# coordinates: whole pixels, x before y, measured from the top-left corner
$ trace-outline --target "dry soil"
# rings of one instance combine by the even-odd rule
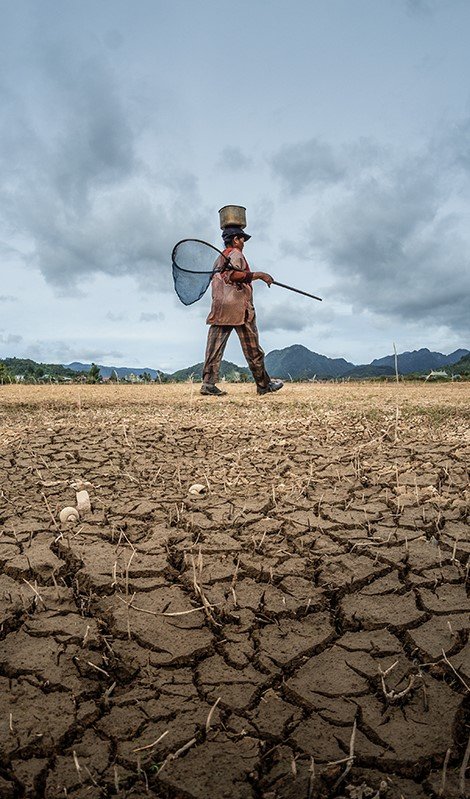
[[[411,799],[458,797],[470,789],[468,768],[470,667],[469,618],[469,385],[289,385],[279,394],[257,398],[251,386],[231,386],[226,398],[200,397],[196,384],[178,386],[0,386],[0,794],[1,798],[162,797],[169,799],[314,799],[320,797]],[[59,522],[60,509],[75,505],[77,490],[88,490],[92,507],[75,524]],[[195,483],[203,486],[200,496],[189,492]]]

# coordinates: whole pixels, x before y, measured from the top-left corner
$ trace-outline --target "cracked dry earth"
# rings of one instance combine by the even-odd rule
[[[0,418],[0,613],[0,794],[1,798],[163,797],[167,799],[314,799],[318,797],[413,799],[468,796],[470,652],[469,631],[469,386],[287,386],[282,394],[258,399],[250,386],[232,386],[223,401],[199,397],[196,387],[190,386],[2,387]],[[75,503],[78,488],[88,490],[93,508],[75,524],[60,524],[58,511]],[[194,482],[206,487],[201,497],[187,492]]]

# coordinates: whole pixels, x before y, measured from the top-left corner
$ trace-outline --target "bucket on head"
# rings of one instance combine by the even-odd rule
[[[220,226],[222,230],[227,227],[238,227],[243,229],[247,226],[246,217],[246,208],[241,206],[228,205],[221,208],[219,211]]]

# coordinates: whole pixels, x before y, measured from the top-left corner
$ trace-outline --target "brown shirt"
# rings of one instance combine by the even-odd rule
[[[253,295],[251,284],[231,282],[231,271],[215,272],[212,281],[212,306],[206,321],[207,324],[216,325],[228,325],[237,326],[242,325],[246,321],[250,321],[254,318]],[[229,255],[231,263],[239,271],[250,271],[247,262],[240,250],[234,248],[224,253]],[[220,255],[213,268],[217,268],[223,266],[223,260]]]

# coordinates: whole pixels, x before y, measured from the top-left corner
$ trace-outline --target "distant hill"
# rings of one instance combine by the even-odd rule
[[[337,359],[332,359],[311,351],[303,345],[296,344],[281,350],[273,350],[266,357],[265,361],[267,370],[273,377],[299,379],[307,379],[314,376],[321,377],[337,377],[342,376],[355,366],[343,358]]]
[[[33,360],[12,357],[10,358],[0,359],[0,363],[3,364],[10,374],[14,376],[18,376],[29,377],[37,379],[41,379],[45,377],[74,377],[74,371],[68,367],[61,364],[38,363]]]
[[[364,364],[366,365],[359,365],[347,372],[344,376],[352,378],[382,377],[392,376],[395,375],[395,368],[387,366],[375,366]]]
[[[146,368],[136,367],[116,367],[112,366],[98,365],[101,377],[108,378],[115,372],[119,378],[125,378],[132,374],[138,376],[148,372],[154,381],[159,375],[164,375],[161,371],[147,367]],[[67,369],[72,370],[72,372],[83,372],[88,373],[92,364],[89,363],[73,362],[66,366]]]
[[[426,372],[455,364],[463,357],[469,354],[469,350],[463,349],[459,349],[448,355],[445,355],[439,352],[433,352],[426,348],[402,353],[397,356],[399,373],[404,375],[416,372]],[[386,366],[392,368],[394,374],[395,368],[395,358],[393,354],[382,358],[373,360],[370,366]]]
[[[192,377],[197,380],[202,380],[202,376],[204,363],[202,362],[184,369],[178,370],[169,376],[174,380],[183,381]],[[228,377],[237,373],[252,380],[251,371],[246,367],[242,367],[228,361],[222,360],[220,368],[220,377]]]
[[[446,367],[446,371],[450,374],[452,373],[455,374],[470,375],[470,354],[464,356],[458,361],[450,367]]]
[[[374,360],[369,364],[356,365],[342,358],[333,359],[314,352],[302,345],[295,344],[285,348],[269,352],[266,358],[266,368],[272,377],[299,380],[315,377],[326,379],[346,377],[354,379],[395,376],[395,356],[390,355]],[[401,375],[414,375],[427,374],[432,370],[446,369],[448,373],[470,375],[470,350],[458,349],[448,355],[422,348],[418,350],[398,354],[398,370]],[[30,359],[6,358],[0,360],[1,375],[0,382],[6,379],[13,379],[17,375],[26,379],[39,380],[53,378],[74,378],[78,373],[89,374],[91,363],[75,362],[66,365],[38,363]],[[146,373],[153,379],[184,381],[192,377],[196,380],[202,380],[203,362],[185,368],[178,370],[172,374],[165,374],[160,370],[148,367],[119,367],[98,365],[101,377],[106,379],[116,373],[119,379],[128,379],[130,375],[141,376]],[[251,374],[247,366],[241,366],[223,359],[219,375],[231,380],[237,373],[242,380],[252,380]]]
[[[192,376],[197,380],[202,378],[203,362],[176,371],[171,374],[165,374],[160,370],[148,367],[143,368],[139,367],[116,367],[112,366],[98,365],[101,377],[108,378],[115,372],[119,379],[127,378],[131,375],[140,376],[146,373],[150,375],[153,380],[158,379],[159,374],[161,378],[169,378],[178,381],[183,381],[188,379]],[[239,366],[231,362],[223,360],[220,369],[220,377],[226,377],[235,373],[252,377],[248,368]],[[76,372],[88,372],[92,364],[78,362],[74,362],[67,365],[67,368]]]

